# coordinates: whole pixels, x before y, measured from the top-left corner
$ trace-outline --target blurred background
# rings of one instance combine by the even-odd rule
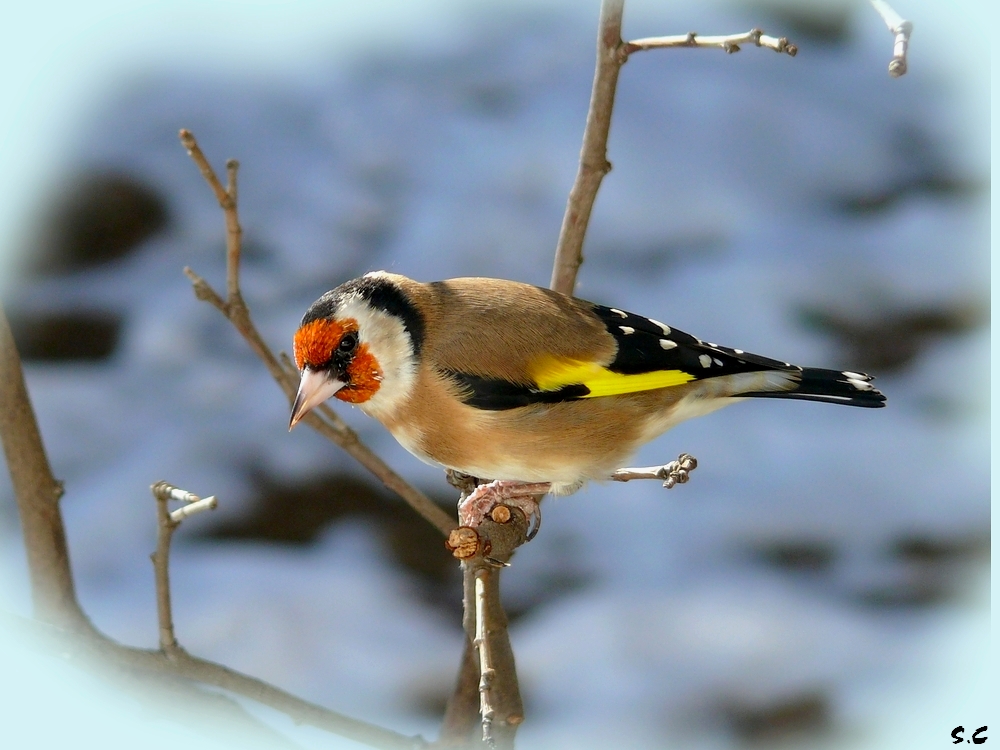
[[[691,483],[666,493],[655,482],[595,487],[545,504],[545,528],[516,558],[503,583],[528,716],[518,737],[521,748],[943,747],[954,727],[987,725],[985,672],[990,630],[990,175],[988,43],[982,5],[896,1],[895,8],[915,24],[908,75],[889,79],[892,37],[867,2],[666,3],[629,1],[623,36],[737,32],[756,26],[799,45],[796,59],[766,51],[671,50],[635,54],[622,71],[608,154],[614,165],[595,204],[578,296],[662,319],[701,338],[803,364],[870,371],[890,401],[880,412],[807,403],[749,402],[677,428],[642,451],[638,462],[661,463],[686,450],[701,461]],[[0,147],[0,284],[54,471],[67,484],[63,507],[81,602],[98,627],[126,644],[155,647],[157,632],[150,554],[156,539],[150,484],[159,479],[221,500],[216,513],[191,519],[177,532],[172,563],[175,627],[185,648],[356,717],[434,739],[461,655],[459,570],[434,531],[336,448],[303,428],[287,434],[288,405],[260,363],[218,311],[195,300],[181,269],[188,264],[220,289],[224,286],[223,216],[176,136],[189,127],[215,166],[239,158],[244,296],[271,347],[286,350],[301,313],[323,290],[379,267],[424,280],[482,274],[547,285],[566,196],[575,174],[593,72],[598,2],[176,2],[19,6],[8,24]],[[103,736],[107,745],[221,743],[148,711],[84,674],[9,640],[0,652],[11,734],[30,732],[37,743]],[[11,613],[31,612],[16,510],[6,474],[0,481],[0,607]],[[406,454],[377,423],[341,405],[337,409],[394,468],[450,509],[456,498],[441,473]],[[341,741],[246,703],[246,708],[299,747],[342,747]]]

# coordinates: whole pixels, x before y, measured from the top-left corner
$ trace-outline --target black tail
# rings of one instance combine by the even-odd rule
[[[814,368],[804,368],[801,372],[801,376],[790,390],[749,392],[738,394],[745,397],[779,398],[809,400],[869,408],[879,408],[885,406],[886,397],[871,385],[872,377],[862,373]]]

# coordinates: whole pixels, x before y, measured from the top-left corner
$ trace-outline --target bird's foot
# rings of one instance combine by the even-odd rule
[[[495,480],[486,484],[479,485],[459,503],[458,513],[460,525],[475,529],[480,525],[486,516],[502,505],[515,507],[523,511],[529,523],[529,531],[526,537],[529,541],[536,535],[540,527],[541,519],[540,508],[534,496],[546,494],[551,488],[551,483],[529,483],[507,480]]]
[[[612,480],[624,482],[639,479],[655,479],[663,481],[663,487],[669,489],[678,484],[686,483],[690,479],[690,474],[697,466],[697,460],[689,454],[683,453],[676,460],[661,466],[617,469],[611,476]]]

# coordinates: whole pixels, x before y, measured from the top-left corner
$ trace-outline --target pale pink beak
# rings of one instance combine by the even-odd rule
[[[302,372],[299,386],[292,410],[289,426],[289,432],[311,410],[331,397],[347,384],[331,377],[326,371],[314,371],[306,367]]]

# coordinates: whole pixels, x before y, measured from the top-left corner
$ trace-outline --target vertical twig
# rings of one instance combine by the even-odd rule
[[[157,520],[158,524],[157,547],[151,557],[154,569],[160,644],[161,650],[167,657],[176,660],[184,651],[176,640],[172,616],[171,591],[169,577],[169,558],[171,541],[174,532],[184,518],[206,510],[213,510],[218,504],[214,495],[203,499],[191,493],[173,486],[163,481],[157,481],[150,488],[157,505]],[[181,507],[171,512],[168,506],[170,499],[183,503]]]
[[[36,618],[70,629],[83,630],[93,629],[76,599],[64,527],[59,506],[63,490],[62,483],[54,478],[42,441],[25,382],[20,358],[6,316],[0,306],[0,433],[21,521]]]
[[[453,702],[460,704],[478,701],[484,741],[490,746],[508,750],[513,747],[517,728],[525,720],[513,650],[509,639],[508,620],[500,598],[500,579],[503,567],[510,559],[516,549],[527,540],[528,519],[520,509],[499,506],[510,512],[490,515],[476,529],[479,539],[477,553],[463,560],[464,612],[463,626],[469,641],[475,646],[476,668],[471,676],[463,672]]]
[[[242,301],[239,282],[239,274],[242,239],[242,229],[239,222],[237,209],[238,201],[237,177],[239,166],[239,162],[233,158],[226,162],[227,176],[226,199],[225,204],[220,204],[224,211],[226,225],[227,251],[227,302],[232,306],[237,299],[242,306]]]
[[[492,691],[494,678],[496,674],[489,640],[487,636],[487,605],[486,585],[491,573],[486,568],[480,568],[474,573],[475,613],[475,645],[479,654],[480,670],[480,678],[478,687],[480,696],[480,714],[482,718],[482,728],[483,740],[491,749],[496,747],[493,735],[492,725],[495,714]]]
[[[169,577],[169,555],[173,532],[179,524],[171,519],[167,503],[170,497],[170,486],[161,481],[151,485],[151,491],[156,501],[158,533],[156,551],[151,555],[154,571],[160,648],[167,657],[175,657],[180,648],[175,636],[172,617],[171,591]]]
[[[578,173],[570,193],[557,245],[550,288],[571,296],[575,288],[577,273],[583,261],[582,248],[593,205],[603,177],[612,169],[607,157],[607,145],[619,71],[628,56],[619,54],[622,46],[621,31],[624,0],[602,0],[597,45],[597,60],[591,98],[585,129]]]

